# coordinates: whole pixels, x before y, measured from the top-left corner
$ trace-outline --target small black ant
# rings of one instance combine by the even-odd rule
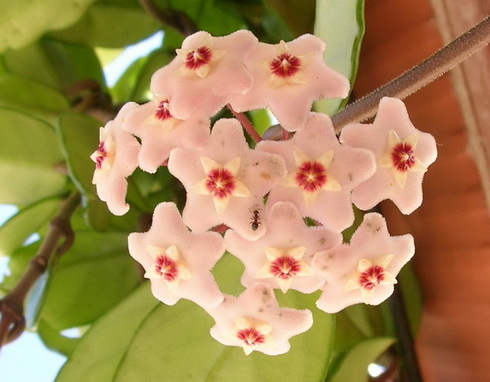
[[[255,231],[259,228],[260,224],[260,210],[258,209],[256,209],[252,211],[252,217],[250,225],[252,230]]]

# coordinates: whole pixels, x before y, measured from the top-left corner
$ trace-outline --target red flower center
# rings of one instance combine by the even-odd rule
[[[325,167],[321,164],[315,161],[310,162],[304,162],[298,169],[296,173],[296,181],[299,187],[306,191],[310,191],[313,192],[321,189],[327,180],[327,175]]]
[[[107,156],[108,154],[105,148],[104,141],[103,141],[101,142],[100,142],[98,147],[96,151],[95,161],[96,165],[96,169],[101,169],[104,160]]]
[[[369,268],[360,274],[359,281],[362,288],[369,290],[371,290],[377,286],[384,278],[384,267],[376,265]]]
[[[301,270],[301,266],[299,262],[295,259],[289,256],[283,256],[276,259],[271,263],[270,268],[270,272],[276,277],[283,279],[289,279],[295,275]]]
[[[246,328],[248,329],[243,329],[238,331],[237,333],[237,337],[242,341],[249,345],[253,345],[260,344],[264,343],[265,339],[265,336],[259,332],[259,331],[254,328]]]
[[[299,71],[301,65],[301,61],[299,58],[288,53],[282,53],[270,62],[270,69],[274,75],[284,78],[291,77]]]
[[[212,52],[207,46],[202,46],[188,53],[185,60],[185,65],[188,69],[193,70],[197,69],[202,66],[210,62],[212,57]]]
[[[226,169],[213,169],[208,173],[206,183],[206,187],[210,194],[218,198],[225,198],[231,195],[235,188],[235,181],[234,177],[231,172]]]
[[[154,266],[156,270],[159,275],[163,276],[166,281],[173,281],[177,278],[178,274],[178,266],[176,262],[168,256],[164,255],[161,255],[156,258]]]
[[[399,143],[393,147],[391,155],[392,162],[394,167],[399,171],[405,172],[409,170],[415,163],[415,158],[412,146],[406,143]]]
[[[155,112],[155,117],[160,120],[164,120],[172,117],[168,109],[169,102],[167,98],[164,100],[160,101],[158,106]]]

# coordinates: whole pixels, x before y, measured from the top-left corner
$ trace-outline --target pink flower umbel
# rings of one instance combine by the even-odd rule
[[[245,58],[245,62],[254,79],[254,84],[250,91],[245,94],[232,95],[230,103],[236,111],[243,111],[268,107],[286,130],[293,131],[300,130],[304,125],[308,117],[313,101],[323,98],[344,98],[348,95],[349,85],[347,79],[327,66],[323,59],[325,44],[320,38],[307,34],[287,43],[283,41],[277,45],[259,43]]]
[[[233,296],[225,296],[225,299],[217,308],[207,310],[217,323],[211,330],[211,336],[224,345],[242,347],[247,356],[255,350],[269,355],[276,355],[285,353],[290,349],[289,338],[306,331],[313,325],[312,313],[308,310],[297,310],[289,308],[281,308],[276,301],[273,290],[265,283],[255,283],[237,298]]]
[[[250,241],[242,238],[235,232],[227,232],[225,236],[225,245],[227,250],[242,261],[245,266],[245,271],[242,277],[242,283],[246,288],[259,281],[265,282],[274,288],[280,288],[285,294],[289,288],[305,293],[311,293],[322,287],[325,282],[311,266],[311,262],[314,254],[319,251],[326,250],[342,242],[341,234],[331,232],[323,227],[308,227],[304,222],[295,205],[289,202],[276,202],[270,210],[267,217],[267,230],[265,235],[256,241]]]
[[[184,121],[173,117],[169,110],[170,102],[168,98],[162,97],[155,97],[152,101],[131,110],[127,114],[123,128],[141,139],[141,149],[138,158],[139,166],[145,171],[154,173],[163,162],[167,160],[171,149],[176,147],[193,148],[202,146],[208,141],[210,130],[210,124],[209,119],[198,116],[193,116]]]
[[[375,163],[373,154],[369,150],[341,145],[336,138],[330,118],[323,114],[311,113],[303,130],[296,133],[292,139],[280,142],[262,141],[255,147],[259,150],[281,155],[285,160],[288,171],[286,178],[278,185],[274,187],[269,196],[268,201],[271,205],[277,201],[288,200],[294,203],[298,208],[302,216],[308,216],[320,222],[332,231],[339,232],[353,224],[354,215],[351,203],[351,190],[371,176],[375,171]]]
[[[130,102],[123,106],[114,120],[108,122],[100,131],[99,137],[100,141],[98,148],[90,157],[96,165],[92,183],[96,185],[98,195],[101,200],[106,202],[109,209],[114,215],[123,215],[129,210],[129,206],[125,201],[127,189],[127,184],[126,177],[132,174],[138,165],[137,159],[140,146],[136,139],[130,134],[122,130],[122,125],[127,114],[130,110],[138,106],[136,103]]]
[[[284,162],[281,156],[249,149],[240,124],[236,119],[221,119],[214,125],[208,145],[200,149],[175,149],[171,151],[168,166],[170,172],[182,182],[187,191],[187,199],[183,214],[184,221],[192,230],[202,232],[220,224],[225,224],[235,230],[241,235],[251,240],[257,239],[265,233],[265,225],[259,223],[256,227],[253,223],[254,211],[261,210],[263,197],[286,173]]]
[[[198,32],[186,38],[183,43],[182,48],[177,50],[177,56],[171,63],[157,71],[153,76],[151,82],[151,93],[156,94],[165,94],[171,97],[170,113],[176,118],[186,120],[193,112],[205,116],[211,116],[215,114],[227,103],[227,96],[236,93],[242,94],[248,91],[252,84],[252,78],[243,64],[243,57],[258,41],[250,31],[242,30],[223,37],[213,37],[207,32]]]
[[[181,298],[188,299],[205,308],[211,308],[221,303],[223,297],[210,271],[224,253],[224,246],[222,237],[216,232],[196,233],[190,232],[183,222],[175,204],[168,202],[158,204],[154,212],[152,225],[149,231],[145,233],[133,233],[129,235],[128,241],[130,254],[145,268],[145,277],[150,279],[153,294],[159,300],[169,305],[173,305]]]
[[[422,204],[422,182],[424,174],[429,166],[434,162],[437,156],[436,142],[431,134],[421,132],[414,127],[409,118],[405,105],[398,99],[385,97],[380,101],[378,113],[373,124],[352,124],[344,127],[340,139],[342,143],[357,147],[365,147],[374,152],[378,166],[376,173],[369,179],[354,189],[352,196],[353,203],[358,207],[364,210],[370,209],[384,199],[391,199],[404,214],[410,214]]]
[[[313,266],[326,280],[322,295],[317,302],[317,306],[328,313],[335,313],[348,306],[361,302],[373,305],[378,305],[389,297],[394,290],[395,278],[402,268],[414,255],[414,241],[412,236],[408,234],[401,236],[391,237],[388,232],[385,219],[378,213],[370,213],[365,215],[363,221],[352,237],[350,244],[342,244],[329,250],[316,253],[313,262]]]

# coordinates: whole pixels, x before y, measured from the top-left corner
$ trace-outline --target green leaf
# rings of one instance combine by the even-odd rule
[[[235,8],[223,1],[195,0],[167,0],[168,8],[174,9],[182,12],[188,15],[196,24],[199,30],[204,30],[215,36],[220,36],[229,34],[237,30],[245,27],[245,23],[240,14]]]
[[[16,108],[20,108],[31,111],[31,113],[42,112],[47,112],[51,114],[56,114],[70,107],[69,103],[65,96],[59,92],[34,80],[30,80],[20,76],[3,73],[0,76],[0,106],[13,106]]]
[[[417,332],[421,322],[423,306],[422,299],[422,293],[420,288],[420,284],[414,271],[412,263],[407,263],[402,269],[397,277],[399,281],[398,285],[400,289],[404,303],[413,337]]]
[[[68,87],[76,84],[80,81],[89,80],[94,80],[102,86],[105,84],[103,70],[97,55],[94,49],[90,47],[81,45],[58,41],[46,38],[41,41],[51,63],[54,69],[62,82],[63,86],[61,90],[65,91]]]
[[[309,331],[291,339],[291,350],[283,355],[272,357],[256,352],[246,357],[241,348],[224,346],[212,339],[208,332],[214,321],[198,306],[188,301],[182,300],[174,306],[165,306],[153,298],[146,284],[91,327],[59,374],[57,381],[133,381],[137,380],[152,381],[177,381],[190,380],[254,382],[258,380],[271,381],[322,381],[325,377],[330,357],[334,325],[333,316],[325,314],[314,307],[318,295],[305,295],[291,291],[286,295],[280,294],[281,305],[303,309],[313,308],[315,324]],[[218,264],[214,271],[220,284],[226,284],[225,292],[243,289],[238,281],[244,266],[232,256],[226,255]]]
[[[19,75],[41,83],[45,85],[66,92],[67,88],[79,81],[91,79],[103,84],[104,80],[102,69],[94,50],[91,48],[75,44],[71,44],[44,38],[38,42],[20,49],[6,52],[2,57],[6,72]]]
[[[326,42],[326,50],[324,54],[324,60],[331,68],[346,76],[350,83],[352,88],[357,72],[361,43],[364,33],[365,28],[364,17],[364,0],[317,0],[316,16],[315,23],[314,34],[322,39]],[[343,100],[339,99],[326,100],[322,100],[315,103],[315,108],[317,111],[332,115],[345,106],[348,98]]]
[[[395,341],[395,338],[385,337],[376,337],[361,342],[354,346],[346,355],[337,371],[329,380],[329,382],[344,382],[348,381],[367,382],[370,380],[367,370],[369,365],[378,359],[380,355],[386,351]]]
[[[45,321],[41,320],[38,325],[37,332],[43,342],[48,348],[64,355],[69,356],[80,342],[80,338],[71,338],[63,336],[60,332],[54,329]]]
[[[369,307],[364,304],[357,304],[348,307],[342,311],[363,335],[363,336],[368,337],[374,336],[374,329],[371,324],[367,310]]]
[[[149,314],[161,307],[161,303],[152,296],[149,289],[149,283],[145,283],[120,304],[93,325],[81,340],[79,346],[74,350],[56,378],[57,382],[68,381],[72,382],[81,381],[87,382],[116,381],[114,376],[130,345],[134,337],[138,335],[138,330]],[[147,344],[141,349],[145,354],[147,351]],[[152,340],[148,345],[153,346],[156,342]],[[155,366],[162,367],[160,362]],[[136,380],[144,380],[140,378]]]
[[[271,118],[269,112],[265,109],[256,109],[258,110],[253,110],[248,113],[250,117],[252,124],[261,137],[267,129],[271,126]]]
[[[245,28],[245,23],[239,13],[237,12],[225,2],[217,1],[206,1],[198,20],[197,24],[199,29],[207,31],[215,36],[227,35],[237,30]]]
[[[123,4],[115,2],[111,4],[106,4],[97,2],[92,5],[78,22],[70,27],[61,31],[51,33],[51,36],[61,40],[71,42],[92,46],[115,48],[122,47],[133,44],[153,34],[159,29],[160,25],[147,13],[140,7],[129,7]]]
[[[62,201],[58,198],[49,198],[35,203],[20,210],[0,227],[0,255],[4,255],[8,256],[23,245],[26,240],[42,226],[46,224],[55,214],[58,210]]]
[[[37,325],[42,307],[46,299],[46,288],[50,275],[50,270],[51,266],[48,266],[48,269],[42,274],[37,279],[34,284],[29,291],[24,304],[24,314],[26,321],[26,328],[29,330],[34,330]]]
[[[0,171],[0,203],[24,205],[32,203],[50,196],[57,195],[63,191],[66,183],[66,178],[57,168],[63,163],[63,159],[54,130],[43,121],[22,113],[16,110],[0,107],[0,119],[1,123],[0,134]]]
[[[116,305],[134,289],[139,281],[136,266],[133,259],[129,256],[127,248],[127,234],[117,233],[74,232],[76,239],[72,248],[62,256],[59,262],[53,269],[46,291],[46,300],[41,313],[41,318],[49,323],[53,329],[60,330],[89,324]]]
[[[143,57],[133,63],[123,74],[111,90],[113,97],[115,103],[124,103],[131,100],[141,102],[149,100],[150,93],[149,90],[151,77],[155,71],[169,63],[174,56],[166,50],[161,49],[153,52],[147,57]]]
[[[62,149],[63,154],[66,160],[70,177],[79,190],[88,198],[95,197],[96,193],[92,180],[95,166],[90,156],[97,148],[99,141],[99,129],[102,125],[101,122],[87,115],[73,112],[66,112],[60,115],[58,123],[56,127]]]
[[[60,141],[63,154],[66,160],[69,176],[77,188],[82,194],[84,198],[84,202],[87,208],[87,217],[89,222],[96,230],[100,231],[104,230],[108,227],[111,215],[108,210],[105,203],[101,202],[98,198],[95,187],[92,182],[95,166],[90,156],[97,148],[99,141],[99,129],[102,123],[97,120],[84,114],[72,112],[66,112],[60,115],[56,128]]]
[[[264,0],[264,2],[267,6],[276,11],[281,18],[288,26],[294,35],[297,36],[307,33],[311,33],[313,29],[313,25],[315,18],[315,0]]]
[[[32,42],[42,35],[46,32],[52,30],[58,30],[66,27],[73,23],[83,15],[89,5],[96,0],[27,0],[5,1],[0,1],[0,53],[9,48],[19,48]]]

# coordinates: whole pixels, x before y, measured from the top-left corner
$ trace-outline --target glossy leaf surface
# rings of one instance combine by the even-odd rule
[[[55,214],[60,207],[61,201],[59,198],[50,198],[38,202],[28,206],[19,211],[0,227],[0,255],[12,255],[12,253],[23,245],[25,241],[43,225],[47,223]]]
[[[327,46],[324,55],[325,62],[332,68],[347,77],[352,87],[357,73],[358,63],[362,38],[364,34],[364,0],[317,0],[314,34],[324,40]],[[345,105],[348,99],[319,100],[315,105],[316,110],[330,115],[334,114]]]
[[[59,262],[52,270],[52,275],[47,286],[46,299],[41,316],[53,329],[60,330],[89,324],[114,306],[134,289],[138,282],[138,275],[136,265],[127,252],[127,235],[118,233],[75,232],[77,238],[72,248],[62,256]]]
[[[88,6],[96,0],[18,0],[16,1],[0,1],[0,53],[9,48],[19,48],[32,42],[46,32],[52,30],[58,30],[68,26],[82,16]]]
[[[64,189],[66,178],[58,169],[63,163],[63,157],[60,151],[55,133],[51,126],[40,120],[18,111],[0,106],[0,118],[3,126],[0,130],[0,180],[0,203],[25,205],[58,194]]]
[[[246,381],[269,380],[296,381],[300,380],[323,381],[326,373],[333,335],[333,316],[318,311],[314,306],[315,296],[289,293],[280,297],[280,305],[299,308],[313,307],[315,324],[309,331],[291,339],[291,350],[283,355],[272,357],[255,352],[246,357],[241,348],[224,346],[214,340],[208,333],[214,321],[200,308],[194,304],[183,300],[170,307],[163,305],[153,298],[146,284],[92,327],[73,353],[58,377],[57,382],[110,380],[117,381],[150,380],[176,381],[187,380],[226,381]],[[215,272],[220,283],[229,283],[225,290],[233,289],[237,286],[236,279],[241,271],[239,262],[230,257],[225,257],[225,261],[219,263]]]

